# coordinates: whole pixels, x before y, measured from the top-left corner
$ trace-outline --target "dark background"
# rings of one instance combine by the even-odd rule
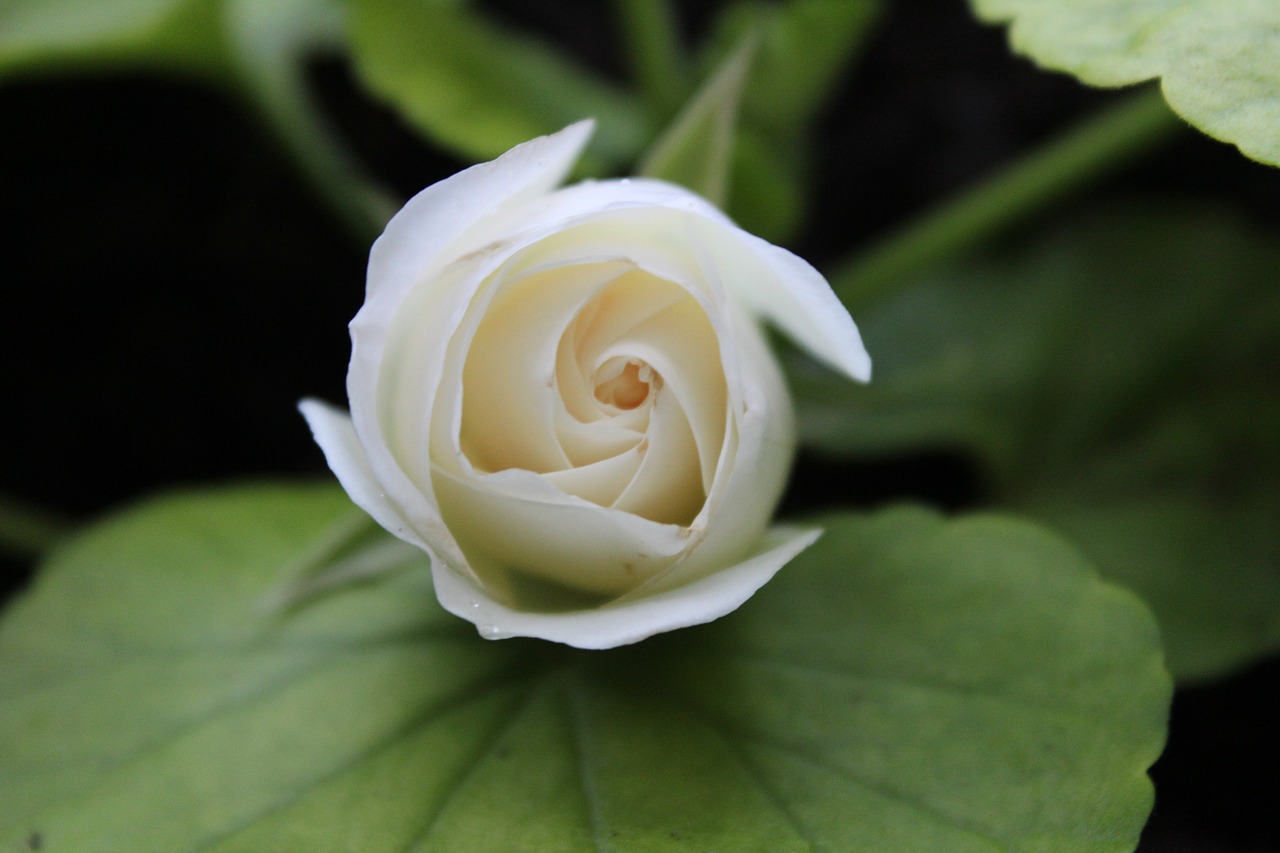
[[[0,339],[0,388],[4,396],[0,491],[85,521],[123,502],[158,490],[247,478],[326,475],[325,466],[293,404],[306,394],[341,402],[348,350],[345,324],[361,303],[366,246],[351,238],[294,170],[274,139],[241,104],[189,82],[136,73],[15,80],[0,86],[2,199],[5,299]],[[1003,32],[976,24],[960,2],[899,2],[820,124],[817,205],[794,248],[822,268],[1109,102],[1113,96],[1040,71],[1008,54]],[[1276,821],[1280,663],[1273,659],[1213,685],[1181,690],[1175,698],[1169,748],[1154,770],[1158,799],[1143,851],[1280,850]],[[1249,162],[1231,148],[1190,132],[1145,161],[1054,210],[1062,218],[1093,199],[1137,192],[1236,204],[1266,228],[1280,226],[1280,171]],[[958,510],[982,504],[983,483],[965,460],[940,451],[832,468],[830,461],[801,457],[784,512],[826,501],[868,507],[909,496]],[[318,56],[312,71],[317,91],[366,163],[405,196],[467,164],[417,141],[389,112],[365,100],[340,59]],[[606,4],[575,0],[485,3],[508,22],[555,38],[606,73],[622,75]],[[9,558],[1,564],[0,591],[19,588],[31,566]],[[708,4],[686,3],[690,38],[703,31]]]

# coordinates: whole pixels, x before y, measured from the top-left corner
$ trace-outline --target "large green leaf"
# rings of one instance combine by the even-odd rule
[[[1280,5],[1271,0],[970,0],[979,15],[992,22],[1011,22],[1012,47],[1047,67],[1072,73],[1085,82],[1099,86],[1123,86],[1158,77],[1169,104],[1190,122],[1212,136],[1235,144],[1249,157],[1280,166]]]
[[[4,0],[0,5],[0,75],[67,64],[84,65],[125,62],[174,67],[205,72],[221,68],[222,37],[216,0],[114,0],[108,3],[97,0]]]
[[[1161,749],[1169,691],[1152,619],[1135,598],[1100,582],[1073,548],[1029,525],[993,518],[953,522],[915,509],[828,519],[828,534],[737,613],[714,624],[597,654],[533,641],[488,642],[436,606],[424,565],[279,611],[280,592],[336,558],[361,522],[337,488],[261,487],[165,498],[108,521],[59,551],[0,625],[0,839],[46,850],[861,850],[1131,850],[1152,801],[1146,770]]]
[[[612,86],[543,43],[502,29],[458,0],[352,0],[351,47],[357,70],[370,90],[397,108],[405,118],[429,136],[474,159],[490,160],[516,144],[592,116],[598,121],[590,152],[611,167],[631,161],[648,140],[649,130],[636,98]]]
[[[974,453],[982,464],[998,501],[1033,513],[1071,533],[1108,574],[1148,596],[1165,630],[1171,666],[1181,678],[1210,676],[1280,645],[1280,449],[1280,290],[1276,286],[1280,248],[1234,220],[1206,211],[1141,209],[1099,216],[1043,239],[1014,259],[939,273],[876,304],[858,316],[878,372],[871,386],[854,389],[809,365],[793,371],[808,440],[831,453],[891,454],[929,445]]]

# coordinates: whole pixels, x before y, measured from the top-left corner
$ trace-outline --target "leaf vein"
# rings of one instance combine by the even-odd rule
[[[863,670],[845,669],[771,656],[758,655],[747,652],[724,652],[725,657],[733,657],[746,663],[787,670],[833,680],[856,682],[873,682],[950,695],[965,700],[984,700],[1012,706],[1039,714],[1078,719],[1093,719],[1095,713],[1087,709],[1078,709],[1037,701],[1007,693],[915,677],[907,677]]]
[[[539,685],[535,683],[518,699],[513,701],[511,711],[494,725],[489,735],[479,742],[471,760],[462,765],[450,784],[442,788],[444,794],[418,829],[408,838],[406,843],[401,849],[403,853],[409,853],[419,847],[436,827],[451,801],[462,788],[468,778],[472,776],[487,757],[493,754],[502,738],[531,706],[536,699],[539,691]]]
[[[991,844],[995,850],[1008,850],[1009,842],[998,837],[992,829],[947,813],[875,780],[866,777],[849,768],[831,762],[793,745],[772,737],[726,726],[726,730],[731,731],[745,743],[754,743],[758,748],[769,749],[789,755],[802,762],[825,771],[878,796],[904,806],[934,821],[965,832]]]
[[[598,788],[592,771],[591,750],[587,723],[586,698],[580,679],[576,676],[568,676],[565,691],[566,716],[571,728],[580,784],[587,809],[593,843],[598,853],[608,853],[613,850],[613,845],[607,841],[605,821]]]
[[[368,761],[373,760],[405,741],[448,712],[477,700],[490,691],[511,683],[511,673],[505,670],[479,683],[468,685],[460,692],[443,697],[437,702],[426,705],[420,712],[367,749],[316,777],[302,784],[290,795],[266,807],[228,829],[220,832],[197,845],[196,850],[207,850],[272,816],[280,813],[297,804],[307,795],[333,780],[337,779]]]

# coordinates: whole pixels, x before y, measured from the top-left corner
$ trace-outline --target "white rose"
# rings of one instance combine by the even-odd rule
[[[436,592],[444,608],[475,623],[484,637],[534,636],[587,648],[607,648],[722,616],[738,606],[819,535],[820,531],[767,527],[794,454],[793,413],[781,374],[757,323],[768,319],[819,358],[856,379],[868,379],[871,365],[852,320],[819,273],[794,255],[742,231],[705,200],[678,186],[648,179],[589,181],[557,190],[591,133],[590,121],[516,147],[494,161],[475,166],[423,190],[392,219],[370,253],[366,301],[350,326],[354,348],[347,380],[352,415],[311,400],[301,406],[327,461],[352,499],[390,532],[430,554]]]

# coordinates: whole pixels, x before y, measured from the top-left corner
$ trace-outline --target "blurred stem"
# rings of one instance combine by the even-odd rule
[[[626,46],[633,75],[652,114],[665,120],[673,113],[682,100],[686,70],[677,21],[669,0],[615,0],[615,4],[625,35]]]
[[[345,43],[346,7],[335,0],[275,0],[271,3],[260,3],[255,0],[229,0],[228,22],[236,69],[252,101],[293,156],[297,165],[357,238],[371,243],[400,205],[360,164],[327,118],[307,84],[304,60],[315,53],[341,51]]]
[[[893,234],[846,263],[837,266],[830,278],[833,288],[844,303],[852,309],[861,308],[927,268],[952,257],[1016,225],[1092,181],[1100,180],[1171,137],[1182,124],[1168,107],[1158,89],[1150,87],[1101,112],[1017,162],[998,175],[965,192]]]
[[[70,532],[71,524],[55,514],[6,496],[0,496],[0,552],[19,558],[38,557]]]
[[[378,235],[399,206],[390,194],[375,184],[361,164],[357,164],[327,122],[311,104],[298,100],[273,99],[263,103],[261,113],[274,128],[278,137],[294,157],[295,162],[352,234],[363,243],[371,243]]]

